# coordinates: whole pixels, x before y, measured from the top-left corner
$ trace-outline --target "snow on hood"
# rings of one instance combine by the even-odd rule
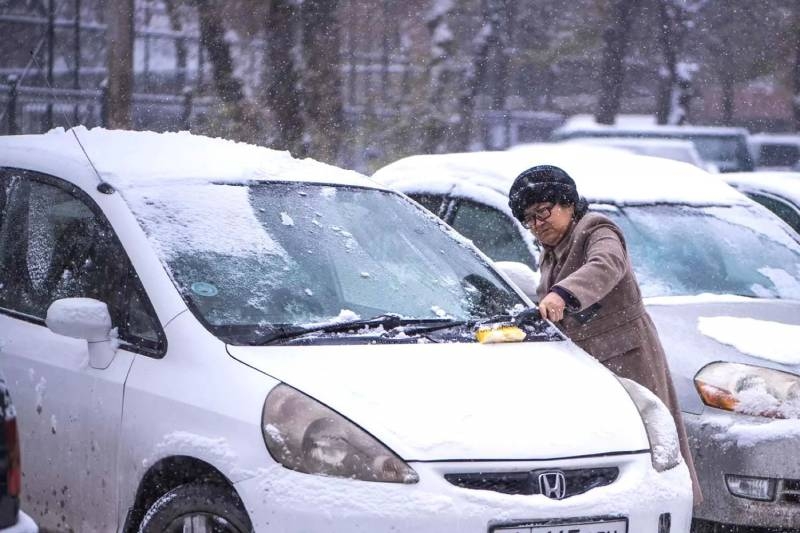
[[[708,317],[702,316],[698,318],[698,330],[703,334],[723,344],[732,346],[741,352],[755,357],[788,365],[800,365],[800,325],[795,325],[750,318],[723,316]]]
[[[500,194],[502,199],[497,207],[507,206],[507,193],[514,179],[524,170],[538,164],[551,164],[563,168],[576,182],[579,192],[591,202],[611,202],[619,205],[664,202],[672,202],[690,205],[711,205],[752,204],[749,200],[718,177],[687,163],[625,153],[604,147],[541,143],[506,152],[478,152],[447,154],[419,155],[404,158],[381,168],[372,176],[376,181],[406,193],[447,193],[457,186],[473,188],[459,193],[483,204],[495,205],[487,201],[487,189]]]
[[[60,127],[41,135],[7,136],[0,138],[0,151],[5,157],[24,158],[28,153],[32,163],[40,162],[34,167],[45,171],[44,165],[52,165],[51,173],[58,174],[59,164],[78,162],[85,163],[86,159],[75,137],[80,141],[101,177],[119,190],[142,185],[161,185],[178,181],[208,182],[260,180],[305,181],[324,183],[376,186],[363,175],[309,159],[297,160],[286,152],[234,141],[191,134],[187,131],[160,133],[141,131],[111,130],[79,126],[67,131]],[[86,176],[95,180],[97,176]]]
[[[702,295],[693,300],[688,297],[670,297],[652,298],[645,301],[649,313],[655,323],[669,362],[670,369],[682,411],[699,414],[704,409],[694,384],[694,377],[704,366],[717,361],[727,361],[767,367],[796,373],[800,372],[800,366],[760,357],[741,351],[738,346],[721,342],[705,334],[698,328],[701,317],[735,317],[742,320],[755,319],[759,322],[769,322],[800,326],[800,301],[742,298],[723,295]],[[773,342],[767,339],[765,345],[771,346]],[[794,341],[796,347],[800,342]],[[763,354],[766,350],[758,350]]]
[[[233,357],[294,387],[343,414],[376,437],[406,460],[504,459],[513,460],[553,458],[650,449],[638,411],[623,388],[611,373],[568,341],[483,345],[475,343],[292,347],[227,347]]]

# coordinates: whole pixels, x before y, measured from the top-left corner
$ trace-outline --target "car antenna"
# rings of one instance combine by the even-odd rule
[[[77,134],[75,128],[67,115],[62,108],[61,112],[63,117],[69,128],[69,132],[71,132],[98,179],[97,190],[104,194],[112,194],[115,190],[113,186],[109,182],[104,181]],[[37,68],[42,69],[41,65],[35,56],[38,49],[31,52],[31,61],[36,64]],[[45,82],[52,93],[54,93],[54,89],[49,80],[45,76]]]

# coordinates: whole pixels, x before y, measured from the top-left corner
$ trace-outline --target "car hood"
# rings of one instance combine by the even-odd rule
[[[379,439],[405,460],[525,460],[570,457],[650,449],[646,434],[636,407],[613,375],[569,341],[497,344],[459,343],[385,345],[228,347],[229,353],[235,358],[299,390],[334,409]]]
[[[774,368],[800,374],[800,341],[794,328],[781,328],[780,325],[800,325],[800,301],[758,299],[732,296],[700,296],[696,297],[673,297],[653,298],[645,300],[648,311],[657,327],[659,335],[666,353],[679,401],[682,411],[698,414],[702,412],[703,404],[695,388],[693,379],[699,370],[709,363],[717,361],[729,361]],[[746,344],[741,341],[743,337],[764,339],[755,350],[751,342]],[[794,354],[788,357],[786,347],[794,347]],[[769,337],[764,337],[764,331],[769,331]],[[777,330],[768,326],[777,325]],[[781,350],[770,351],[780,346]]]

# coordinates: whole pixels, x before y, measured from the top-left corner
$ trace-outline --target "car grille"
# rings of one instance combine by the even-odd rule
[[[800,480],[783,479],[781,484],[779,480],[778,491],[778,501],[780,502],[792,504],[800,504]]]
[[[521,495],[540,494],[539,475],[546,472],[553,472],[554,469],[517,472],[488,472],[445,474],[445,479],[452,484],[466,489],[487,490],[508,494]],[[564,498],[584,493],[594,488],[611,484],[618,477],[618,468],[614,467],[601,468],[566,470],[559,470],[563,473],[566,487]]]

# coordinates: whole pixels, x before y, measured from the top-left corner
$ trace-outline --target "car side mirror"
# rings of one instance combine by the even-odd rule
[[[534,302],[538,301],[537,290],[540,279],[540,274],[532,270],[528,265],[519,262],[505,261],[494,262],[498,269],[522,292]]]
[[[107,368],[113,359],[116,352],[115,343],[112,343],[111,334],[112,324],[107,305],[103,302],[90,298],[64,298],[54,301],[48,308],[46,318],[46,325],[54,333],[68,337],[86,340],[88,345],[89,363],[92,368],[101,369]]]

